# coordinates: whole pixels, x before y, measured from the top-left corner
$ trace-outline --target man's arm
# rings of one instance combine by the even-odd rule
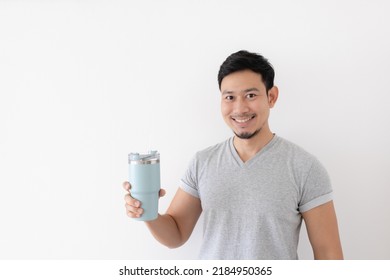
[[[191,195],[179,188],[167,211],[165,215],[158,215],[158,218],[154,220],[145,222],[154,237],[162,244],[170,248],[175,248],[184,244],[189,238],[202,211],[200,199]],[[129,217],[136,217],[143,212],[142,205],[128,194],[125,197],[127,213]],[[126,190],[130,190],[130,186],[124,186]]]
[[[191,195],[179,188],[176,193],[165,215],[161,215],[155,220],[146,222],[147,225],[153,236],[162,244],[170,248],[175,248],[184,244],[189,238],[202,211],[200,201],[200,199]]]
[[[305,222],[308,234],[309,239],[312,246],[315,259],[343,259],[343,255],[338,229],[337,220],[333,203],[333,200],[303,213],[302,214],[303,218]]]

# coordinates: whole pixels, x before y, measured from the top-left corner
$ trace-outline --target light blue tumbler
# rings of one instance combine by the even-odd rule
[[[147,154],[131,153],[128,155],[129,171],[129,181],[131,185],[131,195],[133,197],[141,202],[141,207],[144,211],[140,218],[133,218],[139,221],[148,221],[156,219],[158,216],[158,205],[160,185],[160,155],[156,151],[152,151]]]

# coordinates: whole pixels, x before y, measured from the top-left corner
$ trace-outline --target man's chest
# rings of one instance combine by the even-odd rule
[[[246,211],[265,212],[283,209],[296,214],[299,200],[299,191],[293,179],[289,174],[288,168],[280,167],[277,169],[267,165],[262,166],[257,166],[249,168],[234,166],[225,166],[218,168],[209,167],[204,169],[198,178],[200,198],[201,198],[203,211],[213,210],[214,211],[222,211],[236,209],[239,211]]]

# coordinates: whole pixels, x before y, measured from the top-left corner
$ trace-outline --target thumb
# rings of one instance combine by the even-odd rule
[[[131,187],[131,184],[127,181],[125,181],[125,183],[124,181],[122,185],[123,187],[126,191],[130,191]]]
[[[160,189],[159,193],[159,197],[161,197],[165,196],[166,192],[165,189]]]

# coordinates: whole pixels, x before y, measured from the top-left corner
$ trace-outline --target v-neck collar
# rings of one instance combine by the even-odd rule
[[[237,164],[242,168],[251,166],[259,158],[265,153],[272,148],[273,145],[278,141],[279,137],[275,134],[274,134],[272,139],[259,151],[251,158],[245,162],[241,159],[234,145],[234,136],[229,139],[229,145],[231,153]]]

